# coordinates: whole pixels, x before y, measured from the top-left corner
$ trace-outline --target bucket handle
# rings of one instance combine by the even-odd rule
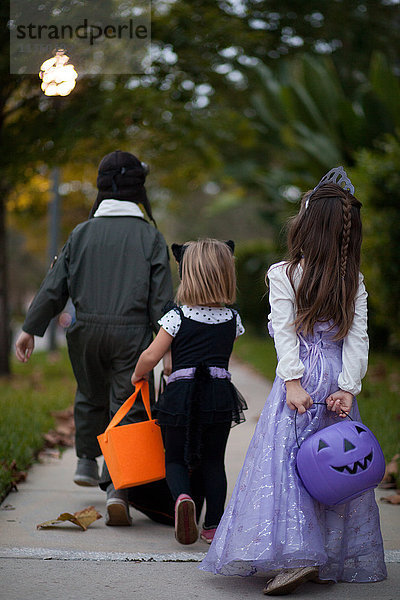
[[[296,441],[298,448],[300,448],[299,439],[298,441],[297,422],[297,418],[298,410],[296,407],[295,412],[294,421],[295,429],[295,433]],[[349,419],[353,421],[354,419],[350,416],[351,415],[342,409],[341,408],[341,412],[345,414]],[[313,402],[313,405],[325,405],[326,407],[326,402]]]
[[[141,379],[135,385],[135,391],[124,403],[118,410],[113,417],[104,433],[106,434],[109,430],[115,427],[127,414],[132,407],[135,402],[140,391],[142,392],[142,397],[144,406],[150,421],[151,419],[151,412],[149,394],[149,385],[147,380]]]

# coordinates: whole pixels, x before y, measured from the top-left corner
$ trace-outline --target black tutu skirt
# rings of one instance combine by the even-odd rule
[[[230,423],[234,426],[246,420],[242,411],[247,409],[247,404],[240,393],[228,378],[214,378],[210,376],[209,368],[204,365],[198,365],[193,379],[178,379],[167,385],[155,406],[153,413],[161,427],[166,426],[185,427],[186,431],[185,456],[185,462],[190,469],[194,469],[201,463],[202,445],[202,431],[205,426],[218,423]]]
[[[186,426],[195,419],[202,424],[229,422],[234,426],[246,420],[243,411],[247,409],[246,402],[241,394],[229,379],[211,378],[207,369],[201,366],[196,368],[196,373],[194,379],[182,379],[174,381],[166,386],[152,410],[153,415],[161,425]]]

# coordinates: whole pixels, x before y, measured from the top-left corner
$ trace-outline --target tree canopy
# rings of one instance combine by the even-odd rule
[[[399,125],[399,2],[395,0],[306,0],[283,0],[278,4],[269,0],[153,0],[152,5],[152,65],[150,71],[143,76],[103,75],[79,78],[76,88],[67,98],[47,98],[42,95],[36,75],[9,75],[9,40],[3,35],[0,41],[0,132],[3,151],[0,156],[1,179],[0,212],[0,251],[5,257],[5,201],[22,231],[30,219],[43,216],[49,196],[44,182],[53,166],[63,166],[71,217],[67,223],[84,218],[93,199],[96,167],[102,155],[117,148],[131,150],[151,165],[150,183],[155,201],[167,199],[169,210],[185,212],[185,197],[202,194],[203,187],[213,183],[221,193],[215,195],[214,210],[234,207],[235,199],[252,198],[262,207],[260,213],[277,232],[298,191],[312,182],[334,163],[341,162],[359,169],[368,155],[379,163],[386,160],[387,134],[394,143]],[[8,314],[5,258],[0,264],[0,317]],[[7,328],[0,331],[0,372],[7,372]],[[8,19],[8,6],[1,4],[0,13],[4,24]],[[123,0],[109,0],[116,11]],[[367,195],[373,194],[374,183],[365,186]]]

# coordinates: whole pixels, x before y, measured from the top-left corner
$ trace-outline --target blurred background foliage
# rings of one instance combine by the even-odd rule
[[[47,98],[41,94],[38,77],[9,75],[8,36],[0,37],[0,132],[3,151],[0,155],[0,249],[3,257],[0,263],[0,312],[10,322],[21,317],[47,266],[47,211],[51,195],[50,170],[56,166],[61,168],[62,242],[77,223],[86,218],[94,200],[97,165],[103,155],[117,148],[132,151],[151,166],[147,186],[157,221],[169,244],[203,236],[236,239],[239,289],[238,304],[246,324],[264,336],[268,309],[264,279],[267,266],[285,255],[283,226],[288,216],[296,212],[301,195],[334,166],[342,163],[354,180],[357,195],[363,204],[364,233],[363,266],[370,295],[370,328],[373,345],[395,352],[400,350],[399,184],[400,150],[400,37],[400,13],[398,0],[280,0],[152,0],[152,68],[146,75],[81,77],[71,95],[65,98]],[[5,28],[8,18],[8,6],[1,4],[0,11]],[[6,221],[7,229],[7,256],[4,247]],[[8,293],[6,315],[4,299]]]

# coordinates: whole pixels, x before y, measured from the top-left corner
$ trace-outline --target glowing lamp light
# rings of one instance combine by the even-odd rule
[[[44,61],[40,68],[39,76],[42,80],[41,88],[45,95],[50,96],[66,96],[74,89],[78,75],[73,65],[68,63],[69,57],[65,55],[63,50],[58,50],[53,58],[48,59]]]

